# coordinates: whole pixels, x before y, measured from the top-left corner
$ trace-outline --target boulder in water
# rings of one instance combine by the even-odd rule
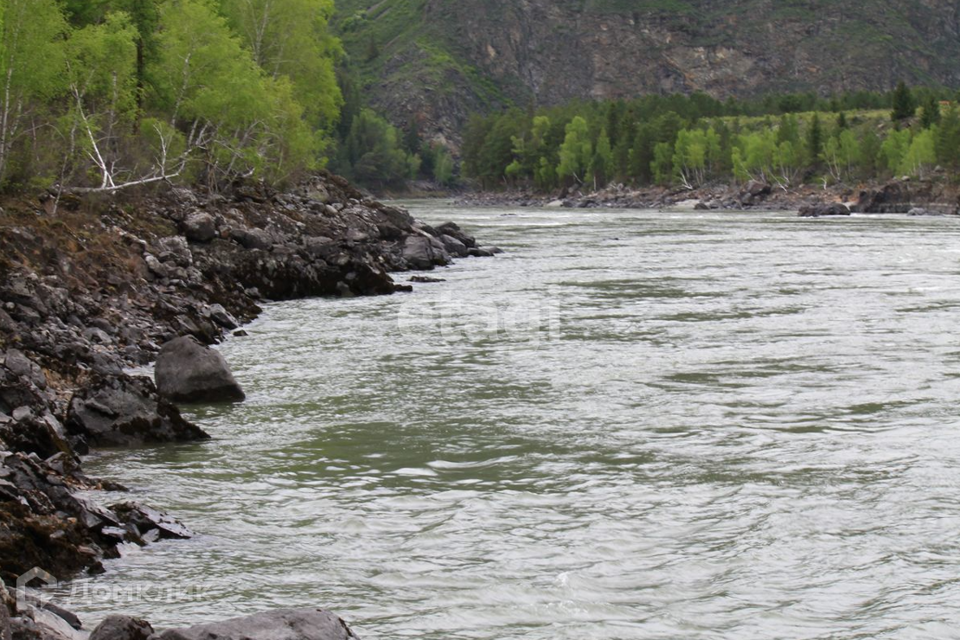
[[[334,614],[323,610],[311,609],[288,609],[262,613],[215,623],[204,624],[186,628],[168,630],[158,635],[159,640],[360,640],[343,620]]]
[[[173,340],[165,344],[161,349],[156,362],[155,375],[157,389],[161,395],[171,400],[181,402],[204,402],[241,401],[245,399],[245,395],[240,386],[234,378],[223,356],[218,352],[202,344],[192,336],[185,336]]]
[[[109,615],[91,633],[89,640],[147,640],[154,632],[150,623],[144,620],[122,615]]]

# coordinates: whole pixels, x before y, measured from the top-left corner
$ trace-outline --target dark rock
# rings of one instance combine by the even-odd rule
[[[174,401],[192,402],[242,401],[246,396],[233,376],[223,356],[218,352],[201,344],[191,336],[175,339],[163,345],[156,361],[155,376],[158,390],[161,395]]]
[[[147,640],[154,632],[152,626],[144,620],[122,615],[112,615],[105,618],[91,633],[88,640]]]
[[[210,306],[208,310],[209,316],[212,320],[222,327],[228,330],[232,330],[239,327],[239,323],[233,316],[228,313],[222,305],[218,304],[215,304]]]
[[[772,188],[769,184],[754,180],[750,180],[744,187],[740,194],[739,199],[743,205],[755,205],[762,201],[772,193]]]
[[[469,257],[493,257],[494,253],[490,250],[479,248],[471,248],[468,252]]]
[[[469,248],[476,247],[476,239],[467,234],[454,222],[446,222],[436,227],[436,232],[441,235],[447,235],[456,239]]]
[[[147,539],[154,537],[147,535],[152,531],[157,531],[160,539],[188,539],[193,537],[193,533],[177,520],[153,508],[133,502],[123,502],[109,506],[119,519],[134,526],[140,535]]]
[[[184,234],[188,240],[199,243],[207,243],[214,239],[217,235],[215,220],[210,214],[202,212],[197,212],[187,217],[183,224],[183,230]]]
[[[159,248],[158,256],[161,262],[171,261],[181,267],[188,267],[192,265],[193,261],[193,256],[186,239],[180,236],[169,236],[156,241]]]
[[[841,203],[821,203],[813,205],[806,205],[800,208],[799,217],[811,217],[842,216],[851,216],[851,211],[847,206]]]
[[[439,238],[447,252],[451,255],[457,257],[466,257],[468,254],[468,247],[458,239],[452,236],[444,234]]]
[[[231,231],[231,238],[245,248],[255,250],[259,250],[268,251],[273,247],[274,243],[272,238],[269,233],[261,229],[235,229]]]
[[[441,243],[434,238],[417,235],[411,235],[406,238],[403,247],[403,258],[411,268],[419,270],[429,270],[437,266],[443,266],[449,263],[449,256]]]
[[[440,278],[436,278],[425,276],[414,276],[410,278],[409,277],[409,281],[415,283],[438,283],[445,282],[445,280]]]
[[[83,437],[88,443],[100,446],[130,446],[142,444],[205,439],[209,437],[204,431],[182,418],[178,409],[160,395],[150,378],[121,375],[102,378],[74,393],[69,405],[66,427],[70,434]]]
[[[318,609],[287,609],[256,614],[251,616],[186,628],[169,630],[159,634],[159,640],[358,640],[358,638],[341,618],[329,612]]]

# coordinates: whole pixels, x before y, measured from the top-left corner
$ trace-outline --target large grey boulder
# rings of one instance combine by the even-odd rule
[[[161,348],[156,362],[155,377],[157,388],[161,395],[171,400],[181,402],[206,402],[241,401],[245,399],[245,395],[240,386],[234,378],[223,356],[218,352],[202,344],[191,336],[176,338],[167,343]]]
[[[408,235],[404,242],[402,253],[404,259],[410,268],[420,270],[429,270],[437,266],[443,266],[450,263],[450,256],[440,241],[432,237],[421,235]]]
[[[160,640],[360,640],[343,620],[334,614],[320,609],[287,609],[256,614],[251,616],[185,628],[168,630],[158,635]]]
[[[122,376],[101,378],[75,392],[69,404],[66,425],[67,431],[73,436],[82,436],[87,443],[100,446],[131,446],[149,443],[196,440],[210,438],[203,430],[184,419],[177,408],[158,394],[155,386],[149,378]]]

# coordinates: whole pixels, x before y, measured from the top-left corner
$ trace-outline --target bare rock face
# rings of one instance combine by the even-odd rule
[[[156,362],[155,378],[158,391],[162,396],[176,402],[220,402],[241,401],[245,399],[245,395],[240,386],[234,378],[223,356],[218,352],[203,345],[191,335],[175,339],[165,344],[161,349]]]
[[[169,630],[159,634],[159,640],[360,640],[343,620],[334,614],[320,609],[288,609],[256,614],[251,616],[186,628]]]

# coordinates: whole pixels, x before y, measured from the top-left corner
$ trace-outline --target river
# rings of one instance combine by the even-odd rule
[[[188,542],[161,542],[107,563],[107,574],[60,586],[61,603],[93,620],[117,611],[145,616],[161,629],[279,607],[320,605],[344,616],[364,640],[410,637],[426,639],[563,639],[956,638],[960,608],[960,222],[944,218],[873,217],[803,220],[788,214],[593,210],[455,209],[441,203],[410,203],[413,214],[431,223],[451,219],[507,253],[494,259],[469,259],[430,274],[446,280],[391,297],[302,301],[270,305],[244,336],[221,346],[250,399],[242,405],[193,409],[188,414],[215,437],[212,442],[100,454],[85,470],[134,487],[135,497],[174,514],[199,534]]]

